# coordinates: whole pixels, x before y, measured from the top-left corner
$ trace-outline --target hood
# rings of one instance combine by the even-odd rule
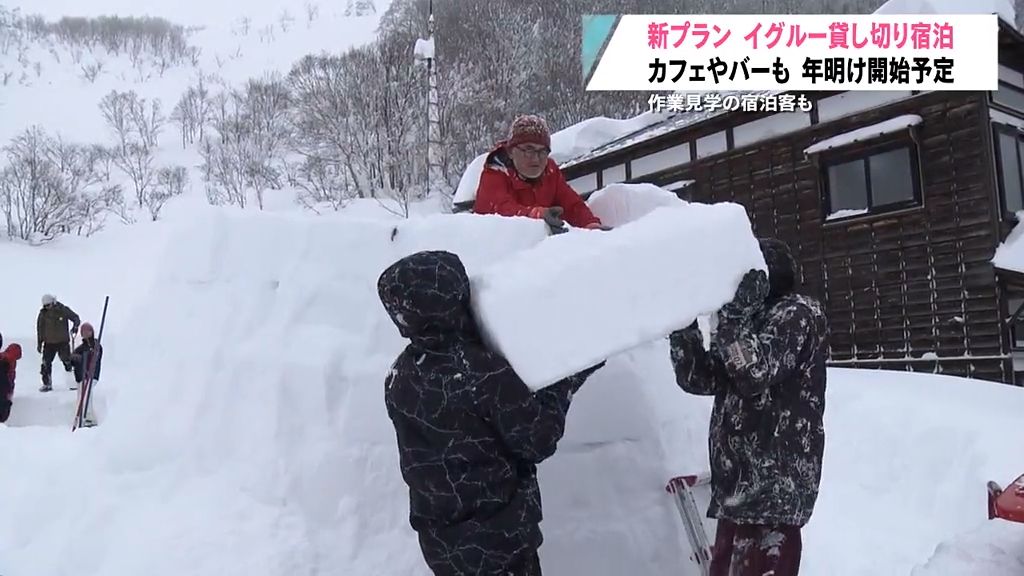
[[[435,348],[443,344],[468,339],[476,333],[474,321],[469,307],[470,297],[470,282],[463,264],[457,255],[444,251],[423,251],[402,258],[387,268],[378,279],[377,288],[381,302],[402,336],[411,340],[414,344],[427,348]]]
[[[769,300],[774,300],[795,291],[798,275],[798,266],[787,244],[777,239],[760,239],[759,244],[767,266],[770,287]]]
[[[16,343],[12,343],[4,350],[3,354],[8,358],[16,361],[22,359],[22,349],[20,345]]]

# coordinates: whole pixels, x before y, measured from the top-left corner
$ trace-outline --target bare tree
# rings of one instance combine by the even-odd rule
[[[308,0],[307,1],[304,6],[307,19],[307,27],[310,27],[313,21],[317,19],[319,15],[319,5]]]
[[[139,207],[146,205],[148,195],[151,191],[156,177],[152,150],[139,143],[132,142],[113,157],[113,163],[131,180]]]
[[[295,19],[287,9],[284,9],[280,15],[278,19],[282,32],[286,33],[289,31],[295,20]]]
[[[4,150],[7,157],[7,165],[0,174],[0,202],[6,222],[7,236],[35,243],[50,241],[60,234],[75,231],[90,233],[101,227],[110,192],[97,186],[102,179],[95,170],[96,158],[93,148],[71,144],[51,137],[35,126],[16,137]]]
[[[147,206],[152,220],[156,222],[163,207],[171,198],[181,195],[188,183],[187,170],[181,166],[161,168],[157,173],[155,187],[152,193],[147,196]]]

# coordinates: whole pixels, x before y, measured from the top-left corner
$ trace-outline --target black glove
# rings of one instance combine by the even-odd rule
[[[37,353],[42,353],[43,348],[43,344],[41,341],[37,343]]]
[[[764,305],[769,293],[769,284],[767,274],[761,270],[751,269],[743,277],[732,300],[723,306],[719,312],[721,318],[729,320],[741,320],[748,319],[759,311]]]
[[[78,329],[79,329],[78,325],[73,325],[71,329],[71,333],[72,335],[76,335],[78,333]]]
[[[566,232],[565,221],[561,218],[564,211],[563,207],[556,206],[547,208],[543,211],[542,218],[549,227],[552,233],[555,234]]]

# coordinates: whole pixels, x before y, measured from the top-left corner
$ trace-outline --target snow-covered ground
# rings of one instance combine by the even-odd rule
[[[374,201],[355,201],[337,215],[247,213],[208,206],[195,179],[192,193],[170,202],[160,222],[111,227],[89,239],[68,237],[38,248],[0,242],[3,282],[0,333],[23,346],[12,417],[0,430],[0,574],[7,576],[241,575],[428,575],[408,522],[407,492],[399,474],[394,434],[383,405],[383,377],[403,343],[376,298],[375,283],[380,270],[401,255],[427,247],[459,251],[471,271],[536,244],[536,223],[466,215],[437,216],[437,204],[413,207],[409,222],[392,217]],[[985,480],[1008,482],[1024,471],[1024,459],[1015,441],[1024,409],[1024,390],[941,376],[836,369],[829,372],[826,462],[819,506],[805,533],[804,575],[998,576],[1020,574],[1024,563],[1024,526],[986,519]],[[604,576],[693,574],[675,507],[663,488],[668,477],[706,468],[709,399],[686,395],[676,387],[663,340],[616,355],[577,395],[559,452],[540,468],[545,514],[544,573]],[[234,83],[287,67],[303,54],[340,50],[369,40],[388,2],[376,0],[376,16],[345,17],[346,2],[322,2],[315,20],[306,21],[305,3],[268,0],[243,5],[211,2],[18,0],[6,4],[55,19],[67,14],[153,14],[205,28],[192,37],[203,47],[200,68]],[[93,85],[64,51],[33,47],[24,68],[13,55],[0,57],[0,65],[30,72],[0,93],[0,143],[34,123],[86,144],[109,141],[96,104],[111,88],[161,98],[167,112],[194,79],[196,70],[171,69],[162,77],[136,79],[127,60],[110,59]],[[54,392],[41,394],[33,332],[40,295],[51,292],[95,324],[109,295],[102,380],[95,391],[100,426],[70,433],[75,395],[58,369]],[[636,130],[653,120],[648,116],[628,121],[596,120],[555,138],[566,155]],[[168,126],[159,160],[194,166],[195,150],[181,151],[173,126]],[[598,192],[591,199],[597,211],[633,218],[644,212]],[[285,32],[279,20],[285,8],[297,19]],[[285,197],[270,202],[271,209],[292,207]],[[551,323],[523,329],[557,331]]]
[[[0,431],[0,469],[8,470],[0,500],[0,574],[218,574],[427,574],[407,520],[407,494],[399,473],[394,436],[383,405],[383,376],[403,343],[376,299],[375,280],[385,265],[402,254],[427,247],[457,250],[471,271],[536,243],[521,232],[536,223],[469,215],[432,216],[403,222],[372,213],[333,216],[246,214],[231,209],[198,208],[187,218],[102,232],[90,240],[60,242],[43,250],[5,244],[1,249],[7,275],[0,327],[12,339],[30,343],[40,293],[51,290],[90,320],[97,321],[104,294],[111,294],[103,378],[97,390],[100,427],[70,433],[73,391],[40,394],[34,349],[21,361],[12,422]],[[1024,527],[986,519],[984,481],[1008,482],[1023,470],[1020,455],[1013,447],[1024,405],[1024,390],[941,376],[835,369],[830,372],[826,419],[828,442],[820,504],[805,534],[804,573],[811,576],[1017,574],[1024,551]],[[669,476],[705,468],[709,399],[686,395],[675,386],[664,340],[616,356],[577,396],[559,452],[540,469],[546,519],[542,560],[548,574],[686,574],[686,545],[672,501],[662,488]]]

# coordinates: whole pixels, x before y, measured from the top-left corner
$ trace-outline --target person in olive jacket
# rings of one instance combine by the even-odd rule
[[[44,392],[52,390],[52,365],[54,358],[58,355],[66,371],[70,373],[73,369],[70,344],[71,334],[76,334],[80,325],[80,318],[72,309],[60,302],[51,294],[47,294],[42,297],[42,306],[37,317],[37,352],[42,354],[41,374],[42,378],[42,386],[40,390]],[[68,322],[72,324],[69,333]]]

